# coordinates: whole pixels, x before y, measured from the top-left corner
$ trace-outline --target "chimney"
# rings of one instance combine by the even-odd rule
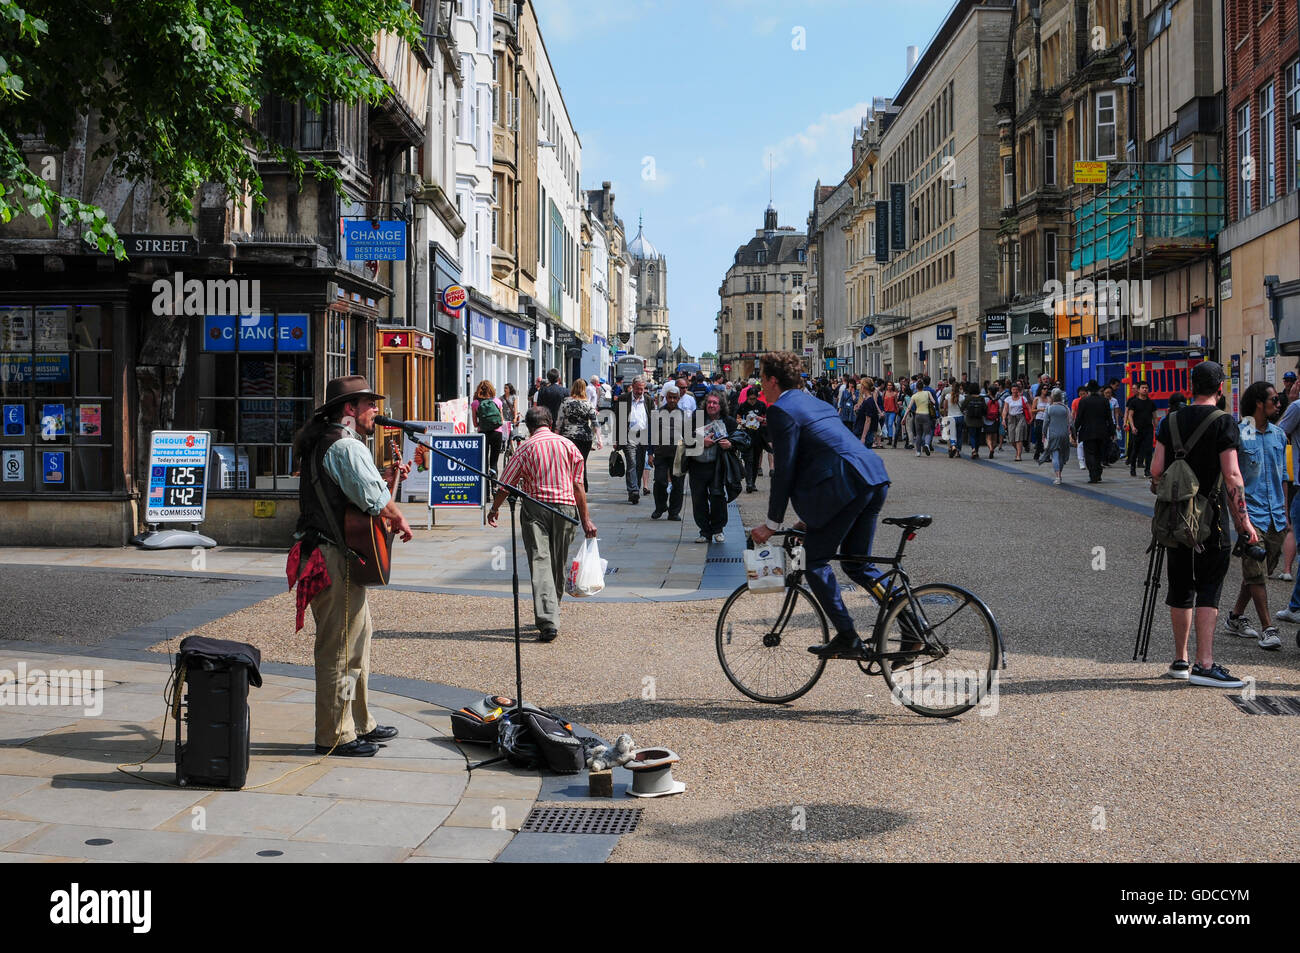
[[[910,75],[916,65],[918,59],[919,53],[918,47],[910,44],[907,48],[907,74]]]

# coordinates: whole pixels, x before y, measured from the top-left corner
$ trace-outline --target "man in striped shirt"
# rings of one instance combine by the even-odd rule
[[[573,442],[552,431],[553,419],[549,410],[538,403],[527,412],[524,420],[530,435],[516,450],[501,476],[501,482],[514,487],[569,516],[580,519],[585,535],[589,538],[597,536],[597,528],[590,518],[583,485],[584,463],[581,453]],[[535,616],[541,642],[551,642],[558,636],[557,622],[568,564],[568,553],[576,532],[575,525],[524,499],[521,515],[521,529],[530,566]],[[496,527],[500,508],[509,493],[503,488],[497,491],[487,518],[489,525]]]

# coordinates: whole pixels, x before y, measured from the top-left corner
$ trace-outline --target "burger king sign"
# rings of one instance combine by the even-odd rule
[[[460,309],[465,305],[467,298],[467,293],[465,287],[455,284],[445,287],[442,293],[442,300],[444,305],[448,310],[455,311]]]

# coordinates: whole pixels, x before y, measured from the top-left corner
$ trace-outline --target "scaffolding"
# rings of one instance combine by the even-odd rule
[[[1199,260],[1215,261],[1215,242],[1225,217],[1225,192],[1221,168],[1215,163],[1174,162],[1154,163],[1107,162],[1108,183],[1078,187],[1074,195],[1087,198],[1072,213],[1071,271],[1094,281],[1105,282],[1108,294],[1099,294],[1086,304],[1097,317],[1096,337],[1110,340],[1113,327],[1121,338],[1126,335],[1122,302],[1110,300],[1109,292],[1121,278],[1130,285],[1134,278],[1144,286],[1149,274],[1156,275]],[[1141,329],[1141,341],[1146,342],[1146,327],[1152,321],[1149,311],[1141,320],[1129,315],[1129,330]],[[1214,290],[1207,279],[1203,300],[1214,300]]]

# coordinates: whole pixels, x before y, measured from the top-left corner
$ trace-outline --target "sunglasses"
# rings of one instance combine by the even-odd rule
[[[1274,395],[1268,398],[1269,403],[1281,403],[1282,398],[1278,395]]]

